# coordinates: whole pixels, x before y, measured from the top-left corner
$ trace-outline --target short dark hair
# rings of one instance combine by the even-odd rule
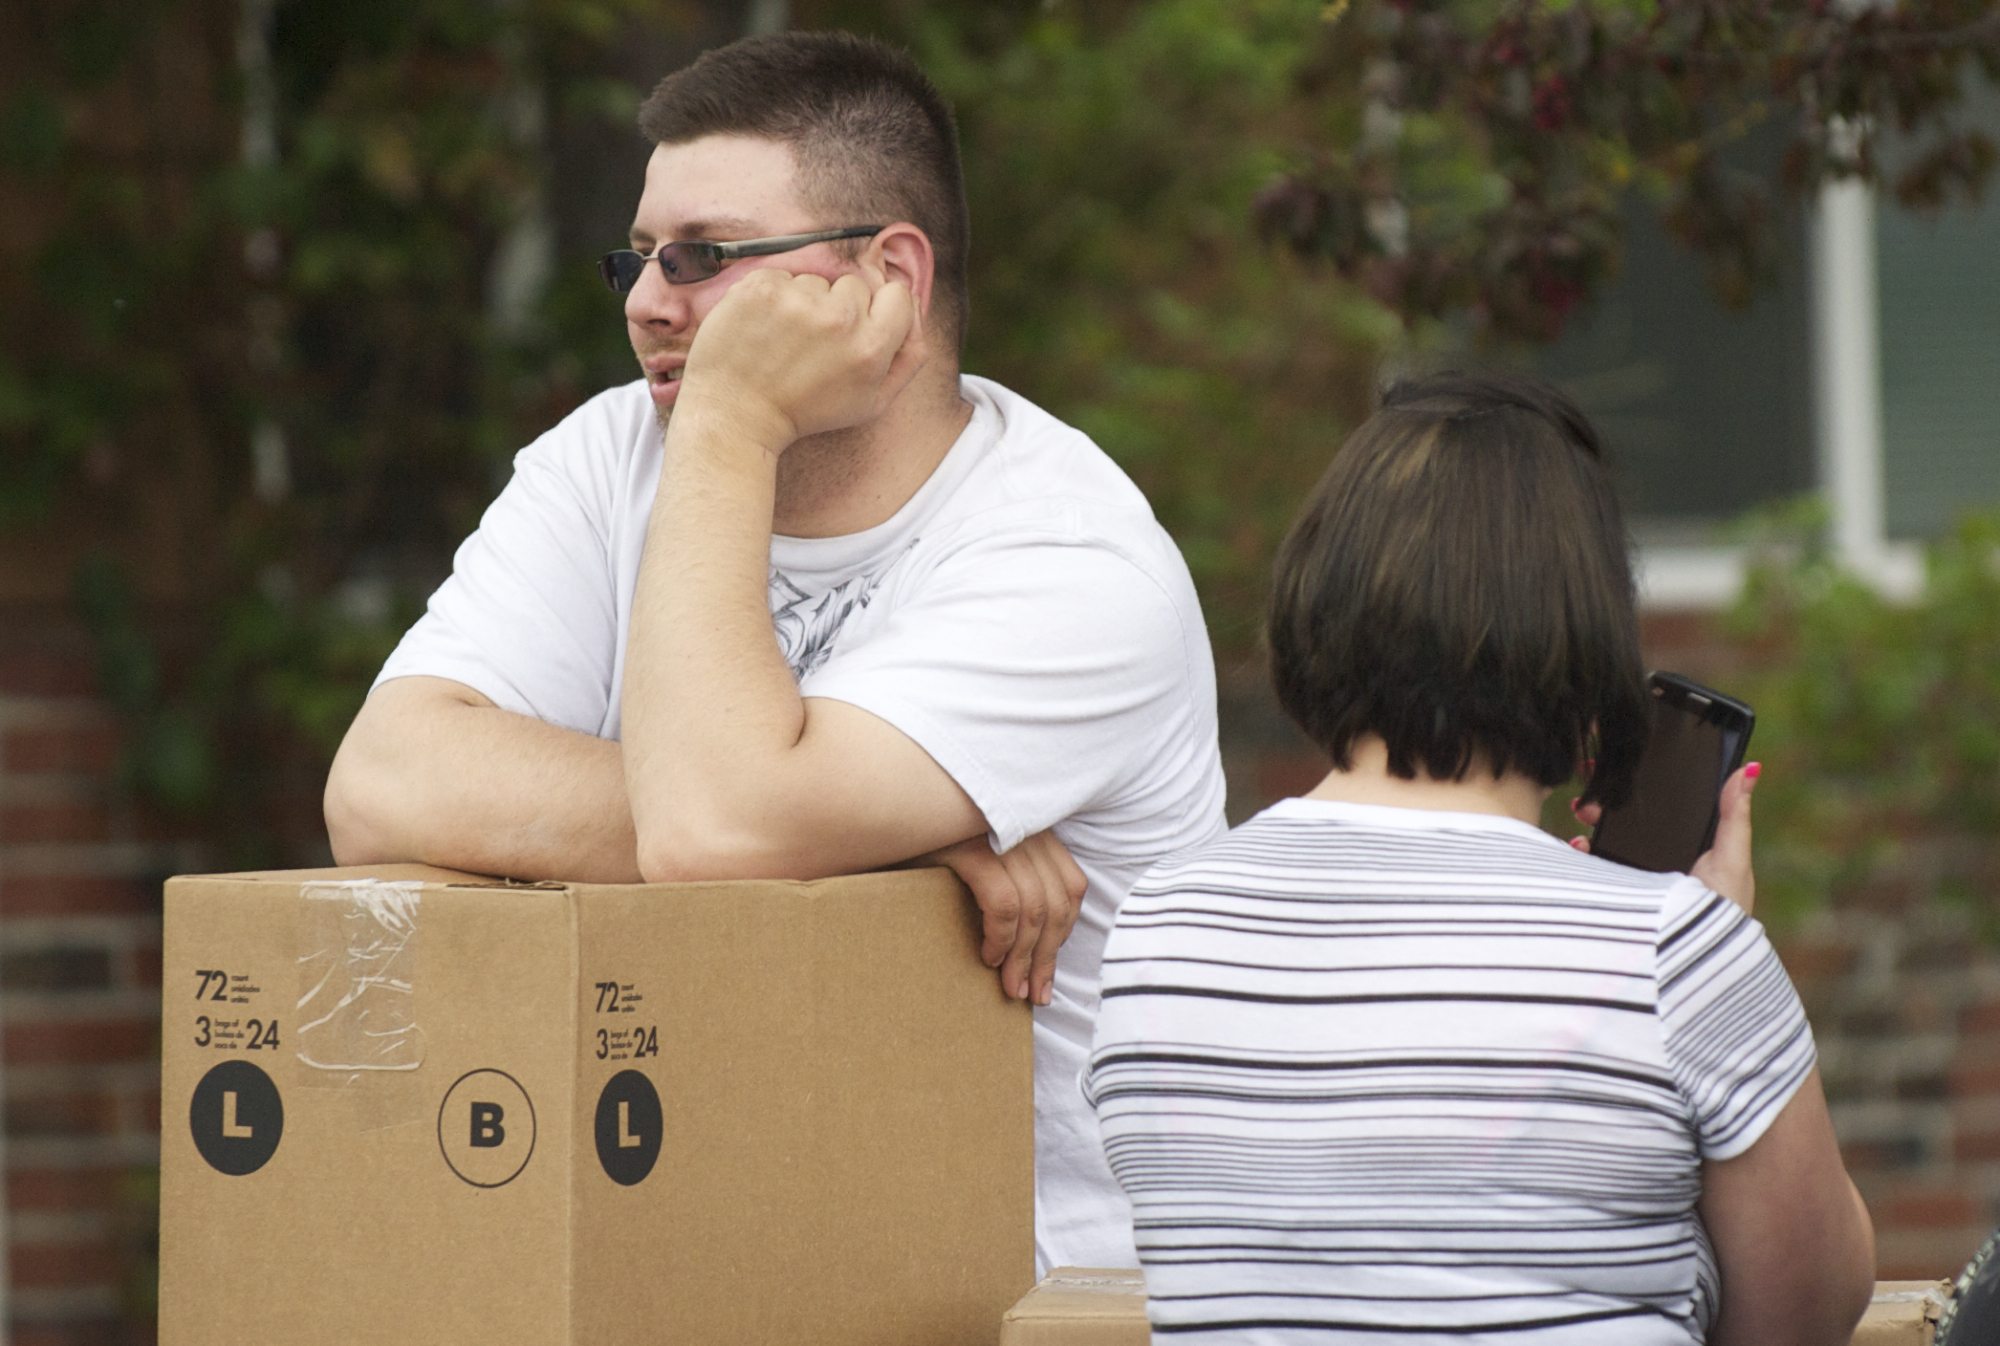
[[[1390,771],[1402,778],[1464,779],[1478,759],[1499,775],[1518,771],[1550,789],[1568,780],[1584,756],[1597,759],[1585,796],[1614,804],[1624,797],[1645,739],[1647,705],[1627,536],[1596,432],[1572,400],[1545,382],[1516,375],[1453,372],[1399,383],[1385,391],[1379,409],[1340,448],[1279,551],[1267,630],[1277,694],[1288,714],[1344,769],[1357,739],[1371,733],[1386,741]]]
[[[828,228],[908,220],[929,237],[935,258],[936,294],[961,342],[969,306],[967,279],[969,224],[955,122],[949,105],[908,53],[880,41],[842,32],[784,32],[747,38],[713,50],[662,80],[639,110],[638,128],[654,145],[682,144],[711,135],[732,134],[769,138],[789,146],[797,163],[801,196],[827,217],[815,223]]]

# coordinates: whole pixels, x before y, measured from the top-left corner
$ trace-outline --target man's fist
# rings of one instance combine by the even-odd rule
[[[734,284],[704,320],[690,350],[676,420],[691,410],[728,416],[776,454],[805,436],[864,423],[879,415],[907,385],[922,363],[920,343],[911,341],[918,321],[909,288],[874,271],[844,275],[830,283],[824,277],[763,267]]]

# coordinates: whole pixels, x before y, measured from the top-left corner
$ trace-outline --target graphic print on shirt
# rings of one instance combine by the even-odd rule
[[[850,578],[814,596],[774,566],[769,574],[769,595],[775,628],[782,654],[797,679],[802,679],[825,663],[842,628],[852,614],[868,606],[885,575],[922,540],[915,537],[902,551],[871,573]]]

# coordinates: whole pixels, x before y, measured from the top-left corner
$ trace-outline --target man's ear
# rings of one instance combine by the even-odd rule
[[[887,226],[871,240],[870,252],[875,253],[886,279],[900,281],[911,293],[919,330],[927,332],[934,289],[935,261],[931,243],[922,230],[909,222],[899,222]]]

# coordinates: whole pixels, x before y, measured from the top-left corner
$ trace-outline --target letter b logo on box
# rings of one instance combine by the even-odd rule
[[[471,1122],[469,1145],[473,1148],[498,1148],[505,1144],[504,1109],[499,1103],[475,1101],[470,1104]]]
[[[438,1132],[440,1149],[447,1164],[460,1179],[475,1187],[490,1188],[508,1184],[525,1169],[534,1150],[536,1126],[532,1101],[517,1080],[498,1069],[478,1069],[461,1076],[447,1092],[439,1111]]]

